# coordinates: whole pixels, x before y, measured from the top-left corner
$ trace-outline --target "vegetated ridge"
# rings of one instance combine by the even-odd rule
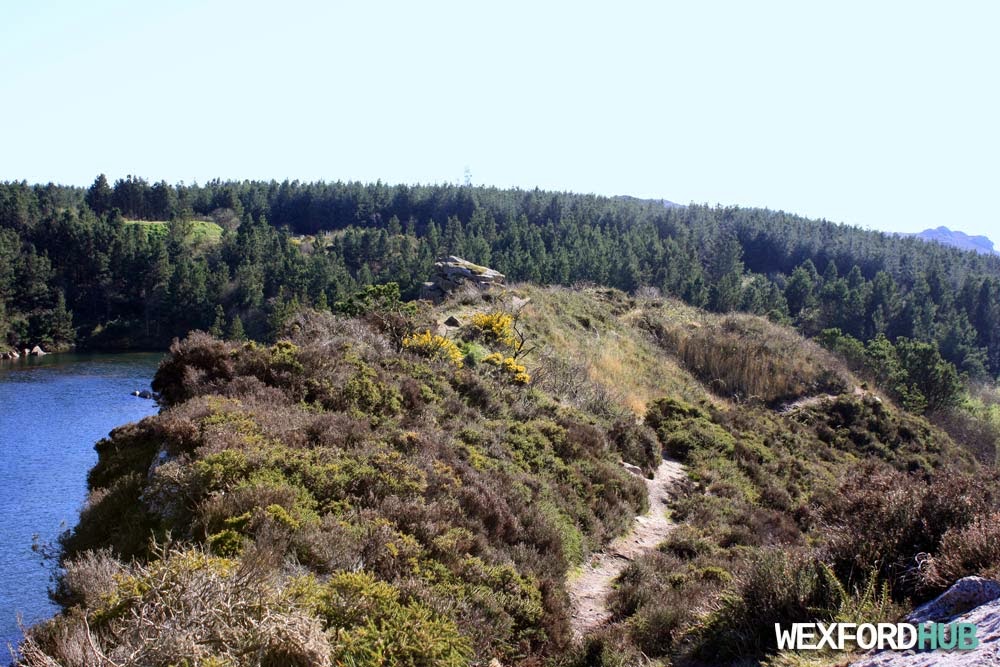
[[[995,451],[970,450],[915,413],[931,392],[916,371],[933,365],[918,342],[876,340],[870,345],[831,331],[820,344],[753,314],[711,314],[647,289],[631,296],[614,289],[520,286],[486,292],[460,290],[437,307],[402,302],[394,285],[367,288],[335,305],[336,313],[305,310],[288,315],[274,344],[225,341],[197,331],[173,345],[153,384],[163,397],[162,414],[119,429],[97,445],[99,460],[89,477],[91,494],[79,524],[62,539],[64,572],[55,593],[65,612],[31,630],[22,648],[24,665],[486,665],[784,664],[773,643],[775,622],[891,620],[966,574],[994,574],[999,561],[997,473],[983,462]],[[649,479],[666,455],[685,467],[667,507],[673,528],[631,552],[593,620],[570,597],[581,570],[619,549],[636,516],[650,511],[648,485],[621,464],[635,466]],[[667,526],[658,492],[649,519]],[[910,412],[896,405],[894,395],[911,401]]]
[[[793,325],[809,337],[834,328],[865,344],[883,335],[892,342],[902,338],[936,345],[945,360],[977,381],[995,379],[1000,372],[1000,258],[769,210],[697,205],[667,206],[662,201],[486,187],[244,181],[212,181],[203,185],[171,185],[131,176],[111,183],[100,175],[89,188],[0,182],[0,355],[35,347],[161,348],[195,328],[236,338],[273,339],[290,313],[302,306],[324,309],[368,285],[396,282],[405,298],[416,298],[437,257],[453,254],[500,271],[511,280],[568,286],[584,282],[632,291],[646,287],[712,312],[746,312]]]

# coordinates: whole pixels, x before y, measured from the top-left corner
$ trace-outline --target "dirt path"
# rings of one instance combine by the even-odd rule
[[[675,461],[665,459],[655,472],[653,479],[645,479],[649,498],[649,512],[636,518],[631,532],[615,540],[602,552],[593,555],[587,564],[573,574],[567,584],[572,606],[572,624],[574,635],[579,638],[607,621],[611,617],[605,602],[614,580],[632,559],[654,548],[663,541],[675,524],[667,518],[666,514],[670,491],[675,482],[684,477],[683,465]]]

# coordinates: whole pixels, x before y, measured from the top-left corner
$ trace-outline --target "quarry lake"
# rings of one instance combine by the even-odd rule
[[[148,388],[162,353],[125,353],[121,354],[67,354],[0,362],[0,477],[3,487],[0,497],[0,654],[7,655],[7,642],[16,644],[21,636],[18,617],[26,626],[49,617],[58,610],[47,598],[53,569],[31,550],[35,535],[43,542],[53,542],[62,531],[75,525],[86,494],[86,475],[97,459],[94,444],[115,427],[157,413],[156,403],[130,395],[133,390]]]

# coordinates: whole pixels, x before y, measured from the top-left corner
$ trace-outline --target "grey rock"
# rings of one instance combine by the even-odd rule
[[[456,256],[448,256],[439,259],[435,262],[433,274],[430,281],[422,285],[420,298],[435,301],[440,301],[453,291],[465,285],[472,285],[482,290],[505,284],[505,275],[487,267],[480,266]]]
[[[1000,582],[976,576],[969,576],[959,580],[937,598],[919,607],[907,617],[907,621],[915,624],[932,621],[937,622],[945,622],[958,615],[1000,598]]]
[[[47,354],[40,346],[36,345],[29,353],[33,356],[44,356]]]
[[[851,667],[967,667],[1000,666],[1000,582],[978,577],[967,577],[960,580],[939,597],[921,606],[908,616],[906,621],[918,625],[928,622],[969,623],[976,625],[976,637],[979,643],[975,649],[964,651],[929,651],[925,652],[885,650],[868,654],[859,661],[852,663]]]
[[[621,464],[625,470],[634,475],[640,477],[644,477],[642,469],[639,467],[624,461],[622,461]]]

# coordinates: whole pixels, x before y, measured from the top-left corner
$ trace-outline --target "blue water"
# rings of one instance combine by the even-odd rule
[[[133,390],[148,388],[161,354],[95,354],[91,355],[63,354],[12,362],[0,361],[0,560],[0,655],[7,656],[7,642],[16,644],[21,636],[18,617],[25,626],[52,616],[58,609],[47,599],[53,568],[32,551],[33,538],[37,535],[42,541],[53,542],[62,531],[75,525],[87,493],[85,476],[97,460],[94,444],[116,426],[141,419],[158,411],[154,402],[129,395]]]

